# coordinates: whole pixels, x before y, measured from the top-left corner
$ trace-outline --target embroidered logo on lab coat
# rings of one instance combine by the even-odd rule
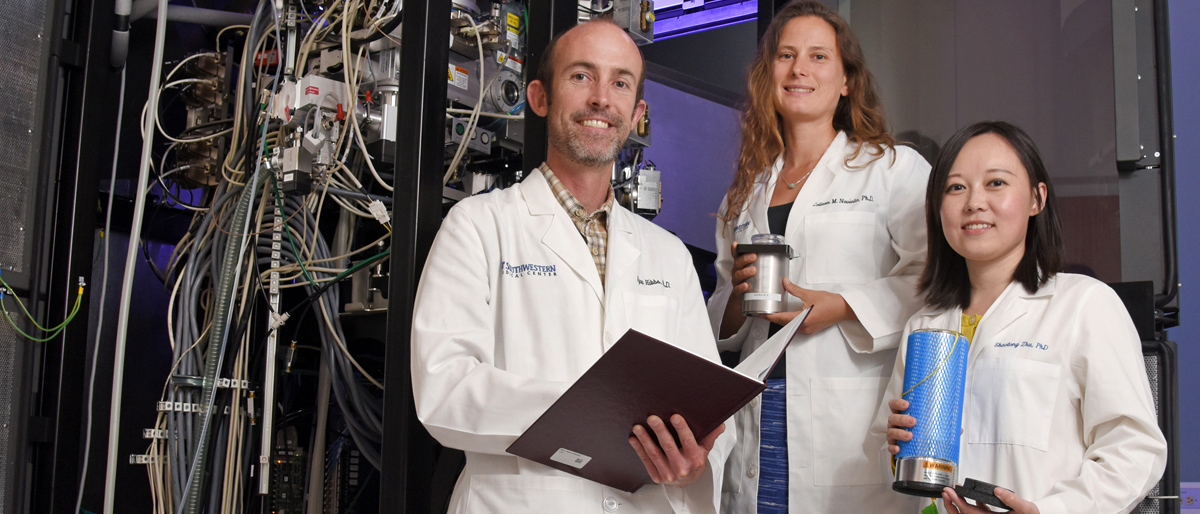
[[[745,230],[749,226],[751,222],[747,221],[743,223],[735,226],[734,231],[735,234],[739,233]]]
[[[556,269],[556,265],[521,264],[515,265],[511,264],[506,261],[501,261],[501,271],[506,275],[515,278],[521,278],[527,276],[557,276]]]

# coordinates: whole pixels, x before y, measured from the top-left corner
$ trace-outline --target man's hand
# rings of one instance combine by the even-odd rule
[[[993,512],[981,506],[971,506],[952,489],[948,487],[943,489],[942,497],[948,514],[989,514]],[[996,487],[994,493],[998,498],[1011,508],[1014,514],[1041,514],[1036,505],[1020,497],[1015,493],[1001,487]]]
[[[897,398],[889,401],[888,406],[892,413],[888,418],[888,429],[886,435],[889,452],[893,455],[897,455],[899,451],[898,441],[904,441],[906,442],[911,440],[913,436],[912,432],[905,429],[910,429],[915,426],[917,421],[915,417],[903,414],[909,407],[909,402],[902,399]]]
[[[800,333],[812,334],[845,320],[856,320],[857,316],[840,294],[819,290],[805,289],[792,283],[789,278],[783,277],[783,286],[787,292],[803,301],[804,306],[813,305],[813,310],[799,328]],[[803,309],[796,311],[782,312],[762,317],[778,325],[785,325],[798,315]]]
[[[630,437],[629,442],[639,456],[654,483],[683,487],[691,484],[702,475],[706,468],[708,455],[718,436],[724,432],[724,424],[720,425],[702,441],[697,442],[689,426],[681,415],[676,414],[671,417],[671,422],[679,437],[680,445],[676,446],[674,438],[667,427],[659,417],[652,415],[647,418],[646,424],[653,432],[653,436],[641,425],[634,425],[633,430],[634,436]]]

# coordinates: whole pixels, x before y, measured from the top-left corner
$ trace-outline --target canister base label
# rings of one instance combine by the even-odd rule
[[[780,293],[758,293],[748,292],[743,294],[743,301],[781,301],[782,297]]]

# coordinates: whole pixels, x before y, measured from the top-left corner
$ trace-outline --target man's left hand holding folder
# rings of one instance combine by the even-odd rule
[[[697,441],[686,421],[680,414],[673,414],[670,420],[678,435],[679,445],[666,425],[658,416],[652,415],[647,418],[646,424],[653,432],[653,436],[643,425],[634,425],[633,430],[634,435],[629,438],[630,443],[640,458],[650,476],[655,483],[685,488],[702,475],[706,469],[707,458],[717,439],[725,430],[725,425],[721,424],[701,441]]]

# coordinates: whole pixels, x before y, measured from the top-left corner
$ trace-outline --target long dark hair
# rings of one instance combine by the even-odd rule
[[[730,225],[744,209],[754,183],[784,150],[782,120],[775,108],[772,94],[774,87],[773,67],[781,35],[787,23],[798,17],[815,16],[829,23],[835,31],[839,55],[847,83],[848,95],[839,98],[833,121],[833,129],[846,132],[849,140],[863,144],[845,159],[848,164],[855,159],[864,146],[876,158],[882,157],[886,147],[895,146],[896,140],[888,131],[880,97],[873,77],[868,69],[859,43],[845,20],[836,12],[820,2],[807,0],[792,2],[783,7],[772,20],[750,65],[747,100],[741,122],[741,149],[734,180],[727,194],[727,210],[720,218]]]
[[[1041,212],[1029,218],[1023,257],[1014,272],[1013,279],[1019,281],[1028,293],[1033,293],[1061,270],[1064,262],[1061,231],[1056,198],[1048,173],[1033,140],[1019,127],[1003,121],[986,121],[973,124],[958,131],[946,142],[931,171],[926,194],[926,216],[928,239],[927,263],[919,280],[918,291],[923,294],[926,303],[937,308],[969,307],[972,290],[964,258],[953,250],[946,239],[940,217],[943,196],[949,173],[961,150],[970,139],[983,134],[994,134],[1004,139],[1015,151],[1029,178],[1035,196],[1043,206]],[[1037,186],[1040,182],[1046,185],[1045,198],[1041,198]]]

